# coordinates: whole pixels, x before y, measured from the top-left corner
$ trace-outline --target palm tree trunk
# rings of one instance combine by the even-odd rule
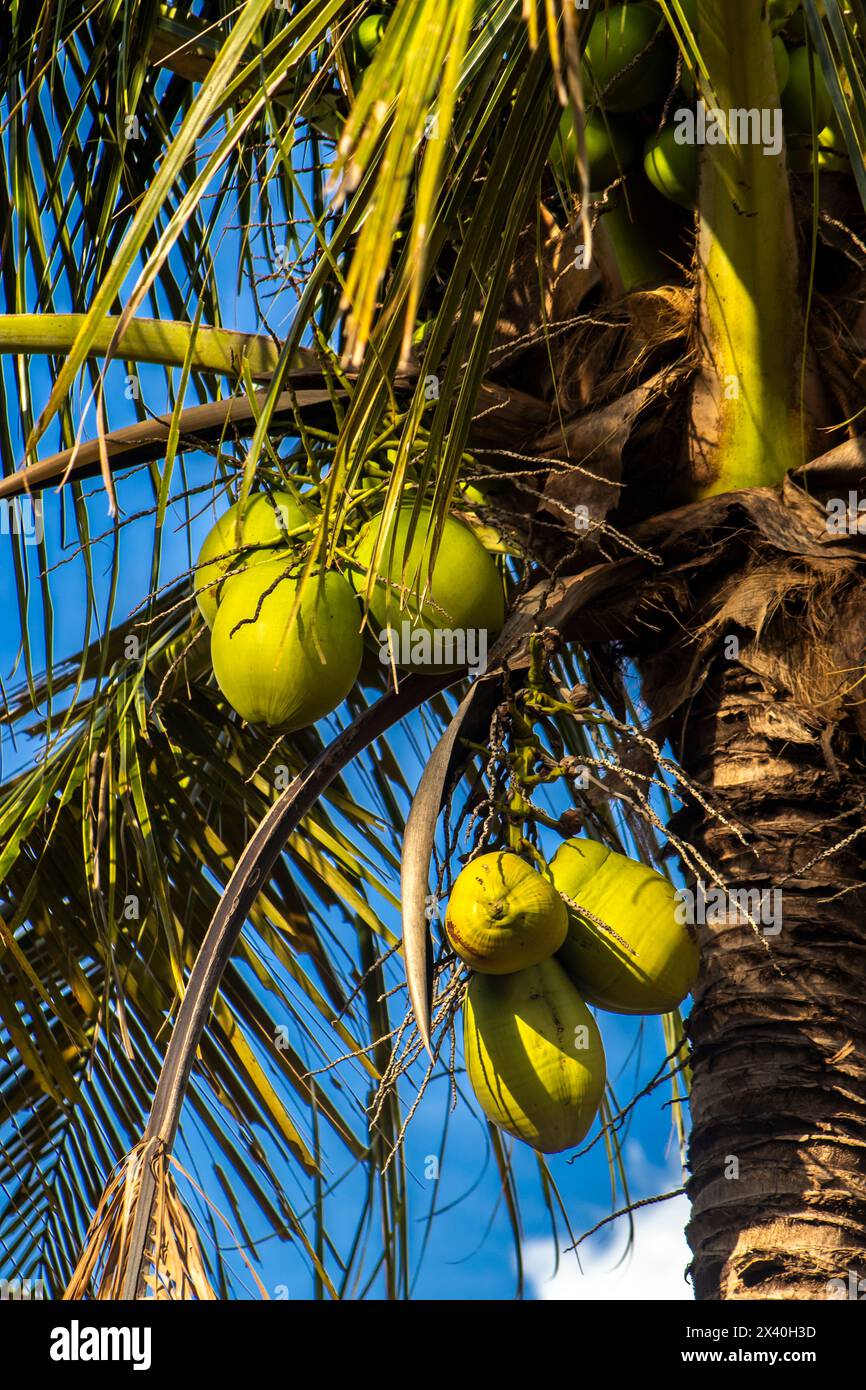
[[[687,1235],[694,1255],[693,1280],[697,1299],[818,1299],[846,1294],[829,1282],[866,1275],[866,916],[862,883],[864,770],[862,737],[835,728],[830,700],[822,713],[756,670],[755,649],[745,660],[717,660],[681,726],[683,764],[726,816],[746,829],[747,849],[732,829],[693,810],[682,813],[677,827],[720,873],[726,887],[781,891],[781,919],[752,926],[728,906],[721,920],[698,925],[703,967],[688,1028],[693,1052],[689,1196],[693,1207]],[[795,670],[804,651],[791,650],[789,670]]]

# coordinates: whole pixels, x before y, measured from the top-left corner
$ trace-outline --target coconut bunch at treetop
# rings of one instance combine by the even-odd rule
[[[603,6],[592,23],[585,46],[582,73],[586,109],[584,133],[591,196],[598,208],[602,240],[626,292],[663,283],[670,275],[671,259],[687,258],[688,248],[676,252],[677,239],[687,234],[693,224],[674,209],[692,213],[697,204],[700,153],[697,141],[685,137],[676,119],[683,109],[693,109],[702,87],[693,74],[694,57],[683,59],[660,4],[647,0]],[[817,57],[809,53],[802,6],[790,0],[775,0],[770,6],[774,60],[790,168],[810,173],[814,154],[820,173],[851,171],[841,131],[833,127],[831,99]],[[558,187],[573,191],[578,185],[578,137],[571,108],[565,109],[548,157]],[[682,0],[677,29],[683,32],[683,19],[699,48],[698,0]],[[680,98],[676,96],[678,63]]]
[[[773,56],[781,106],[789,167],[796,172],[810,173],[813,166],[813,143],[816,147],[818,170],[850,173],[851,167],[842,136],[833,119],[832,100],[817,55],[809,52],[803,6],[796,0],[770,0],[769,15],[773,30]],[[694,146],[675,143],[667,128],[646,142],[645,164],[648,177],[664,195],[687,206],[688,191],[693,190],[692,205],[696,199],[698,152]],[[683,10],[694,37],[699,40],[698,0],[681,0]],[[695,97],[695,79],[685,63],[681,73],[681,87],[690,100]]]
[[[381,547],[376,579],[369,593],[369,610],[374,636],[383,641],[390,632],[390,650],[396,665],[429,671],[447,671],[465,663],[454,655],[462,642],[464,650],[483,639],[485,649],[503,627],[505,611],[503,582],[494,560],[470,527],[451,515],[446,518],[432,566],[431,510],[423,504],[416,513],[412,504],[401,507],[391,517],[383,533],[383,512],[372,518],[361,529],[352,554],[359,568],[352,572],[352,580],[360,594],[368,590],[368,579],[381,537]]]
[[[590,1128],[604,1093],[605,1065],[602,1038],[588,1005],[618,1013],[651,1015],[673,1012],[691,991],[697,974],[698,952],[693,927],[681,920],[674,888],[662,874],[595,841],[577,838],[563,842],[549,865],[536,868],[515,851],[501,850],[478,856],[463,868],[452,888],[445,916],[445,935],[459,957],[473,971],[463,1005],[464,1045],[468,1076],[483,1112],[492,1122],[543,1152],[556,1152],[580,1142]]]
[[[582,74],[586,110],[584,133],[591,196],[599,209],[599,222],[625,292],[663,280],[665,266],[657,247],[677,235],[677,219],[666,201],[660,198],[641,165],[646,140],[657,127],[662,107],[676,84],[676,49],[663,15],[655,4],[636,2],[602,7],[591,25],[584,52]],[[558,183],[573,191],[578,187],[579,143],[571,108],[565,109],[548,157]]]
[[[237,503],[217,522],[202,546],[196,569],[196,598],[211,631],[211,661],[219,689],[242,719],[293,732],[313,724],[341,704],[357,680],[363,652],[360,609],[354,591],[344,576],[335,570],[313,570],[303,583],[304,549],[291,543],[292,533],[303,529],[310,519],[303,505],[288,493],[256,494],[242,510]]]
[[[452,887],[444,928],[458,956],[474,970],[463,1005],[464,1052],[469,1079],[483,1112],[493,1123],[542,1152],[553,1153],[577,1145],[591,1127],[604,1094],[606,1067],[601,1036],[592,1014],[553,954],[564,944],[568,918],[561,898],[547,878],[515,852],[501,851],[481,855],[465,866]]]
[[[582,70],[584,93],[587,104],[584,134],[591,189],[599,192],[633,168],[643,143],[642,126],[633,113],[663,98],[670,87],[675,67],[673,52],[660,17],[651,4],[637,3],[613,6],[596,17],[587,40]],[[560,179],[567,180],[577,172],[579,144],[571,110],[565,109],[548,159]]]

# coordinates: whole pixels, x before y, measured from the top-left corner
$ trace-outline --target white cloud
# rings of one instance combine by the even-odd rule
[[[626,1236],[625,1217],[611,1224],[579,1246],[580,1267],[573,1252],[561,1253],[558,1272],[554,1275],[555,1251],[551,1240],[529,1241],[524,1253],[527,1275],[534,1297],[540,1300],[597,1301],[692,1301],[692,1287],[683,1276],[691,1257],[684,1232],[690,1206],[685,1196],[678,1196],[662,1203],[642,1208],[634,1213],[635,1232],[632,1253],[621,1261]],[[646,1195],[668,1191],[680,1184],[682,1176],[655,1172],[658,1184],[642,1188]],[[652,1171],[636,1145],[629,1145],[626,1168],[633,1175],[630,1159],[646,1179]]]

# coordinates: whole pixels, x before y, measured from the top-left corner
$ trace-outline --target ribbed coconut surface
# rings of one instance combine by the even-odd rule
[[[604,1094],[606,1070],[602,1040],[594,1018],[558,961],[551,959],[516,973],[501,976],[473,975],[464,1004],[464,1052],[469,1078],[482,1110],[491,1121],[541,1152],[554,1153],[577,1145],[589,1131]]]
[[[362,654],[359,605],[349,582],[337,572],[326,573],[321,589],[316,575],[308,580],[297,617],[290,621],[298,589],[298,579],[288,574],[288,553],[271,552],[275,558],[226,579],[212,633],[211,650],[214,673],[221,690],[237,712],[248,721],[282,727],[287,733],[310,725],[337,707],[349,692],[358,676]]]
[[[221,592],[219,581],[232,567],[234,558],[241,546],[276,546],[285,534],[303,525],[309,519],[300,504],[288,492],[274,492],[271,497],[261,492],[248,498],[242,520],[239,503],[234,504],[217,521],[205,539],[198,556],[194,581],[198,606],[209,627],[213,627]],[[244,566],[259,563],[261,552],[249,551]]]
[[[667,1012],[679,1005],[693,987],[698,967],[698,951],[693,928],[677,920],[677,902],[672,884],[657,872],[592,840],[576,838],[563,843],[549,865],[556,889],[608,924],[622,940],[617,941],[569,907],[568,935],[558,957],[581,993],[590,1003],[611,1011],[629,1014],[655,1014]]]
[[[505,850],[480,856],[464,867],[453,886],[445,918],[446,932],[457,954],[474,970],[492,974],[512,972],[537,963],[553,955],[563,945],[567,930],[567,913],[563,901],[550,882],[516,854]]]
[[[378,629],[392,628],[399,635],[405,622],[411,626],[413,637],[412,656],[398,647],[395,653],[396,664],[434,671],[451,669],[463,663],[459,660],[437,659],[437,644],[422,639],[444,633],[460,634],[484,632],[490,644],[504,623],[504,594],[496,564],[470,529],[451,516],[446,520],[436,561],[430,576],[428,530],[431,512],[426,508],[420,511],[410,548],[406,549],[413,508],[407,506],[399,511],[387,534],[380,563],[380,577],[370,601],[371,618]],[[354,556],[366,570],[370,568],[381,519],[375,517],[361,530]],[[365,576],[353,573],[355,587],[363,592]],[[439,650],[447,655],[449,648],[440,641]]]

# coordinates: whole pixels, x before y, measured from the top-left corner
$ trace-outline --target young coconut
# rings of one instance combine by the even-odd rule
[[[640,152],[640,143],[635,128],[627,118],[618,117],[595,110],[587,114],[584,126],[587,158],[592,189],[601,190],[625,173],[635,162]],[[577,135],[571,111],[566,108],[561,119],[559,130],[552,144],[549,157],[551,165],[561,180],[576,179],[578,164],[578,146]]]
[[[694,986],[699,960],[694,928],[678,921],[675,889],[663,875],[590,839],[574,838],[563,843],[549,865],[556,889],[613,928],[615,938],[570,907],[568,934],[558,958],[587,1002],[610,1011],[627,1014],[659,1014],[669,1012],[680,1004]]]
[[[220,581],[234,565],[237,552],[244,546],[276,546],[285,535],[304,525],[309,519],[300,503],[288,492],[276,491],[271,496],[258,492],[248,499],[241,518],[240,504],[236,503],[219,518],[206,537],[198,556],[194,579],[196,601],[208,627],[213,628],[222,588]],[[263,553],[250,550],[241,564],[246,565],[257,563]]]
[[[482,636],[486,644],[500,631],[504,621],[504,598],[502,584],[496,565],[472,531],[453,517],[446,518],[436,561],[430,576],[428,531],[431,510],[421,508],[410,547],[406,548],[413,507],[402,507],[388,528],[379,565],[380,573],[369,603],[374,629],[391,630],[394,640],[391,645],[396,665],[431,671],[446,671],[463,664],[458,649],[469,659],[471,649],[480,654]],[[370,568],[380,526],[378,515],[361,530],[353,557],[366,571]],[[367,575],[353,572],[352,579],[359,592],[364,592]]]
[[[515,853],[502,851],[482,855],[465,866],[453,886],[445,919],[445,928],[450,942],[461,959],[474,970],[489,974],[514,972],[550,957],[563,945],[567,931],[567,913],[563,901],[550,882]]]
[[[602,1040],[595,1020],[564,970],[553,958],[518,972],[501,976],[473,975],[463,1005],[465,1059],[468,1075],[479,1104],[489,1120],[542,1153],[554,1153],[576,1146],[589,1131],[604,1095],[606,1067]]]
[[[269,560],[226,578],[210,641],[213,669],[220,689],[241,718],[292,732],[311,725],[337,707],[349,692],[358,676],[362,655],[359,606],[350,585],[342,575],[330,570],[322,580],[315,573],[308,578],[297,616],[290,622],[300,582],[289,571],[290,557],[274,550]]]
[[[818,161],[820,169],[851,175],[852,167],[844,135],[834,115],[827,126],[819,134]]]
[[[659,132],[649,138],[645,147],[644,166],[647,177],[656,189],[665,197],[683,207],[694,208],[697,197],[698,171],[698,150],[694,144],[682,144],[677,142],[675,125],[667,125]]]
[[[674,54],[665,34],[664,20],[658,9],[648,3],[630,3],[609,6],[598,14],[591,27],[584,55],[585,88],[593,102],[609,112],[631,112],[661,100],[671,86],[675,69]]]
[[[387,17],[384,13],[378,12],[369,14],[361,20],[354,32],[354,37],[359,57],[359,61],[368,63],[372,58],[380,45],[384,34],[387,21]]]
[[[816,54],[812,55],[814,78],[814,127],[813,120],[811,81],[808,47],[802,46],[789,50],[790,73],[782,98],[782,107],[786,131],[790,133],[810,133],[813,129],[820,133],[827,125],[833,112],[832,100]]]

